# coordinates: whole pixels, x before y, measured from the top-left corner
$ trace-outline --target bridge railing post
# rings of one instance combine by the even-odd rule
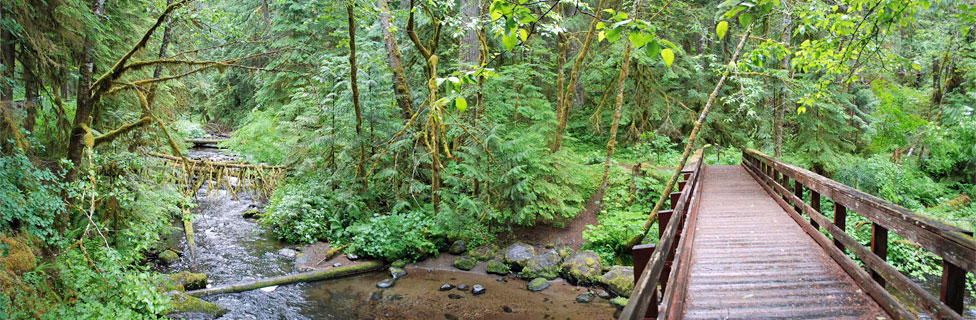
[[[886,260],[887,255],[888,235],[888,230],[877,223],[872,223],[871,251],[876,255],[883,260]],[[871,272],[872,278],[883,287],[885,286],[886,282],[883,276],[873,270]]]
[[[811,190],[810,201],[810,205],[817,213],[821,212],[821,201],[820,194],[813,190]],[[820,228],[818,223],[810,216],[810,222],[814,229],[819,230]]]
[[[633,247],[632,251],[634,262],[634,267],[635,275],[641,275],[646,267],[656,247],[655,244],[641,244]],[[648,308],[644,317],[656,319],[658,316],[658,293],[655,287],[651,297],[651,306]],[[635,276],[634,280],[635,286],[639,280],[639,276]],[[667,216],[670,217],[670,212]]]
[[[847,210],[844,206],[840,204],[835,202],[834,205],[834,225],[846,233],[846,220]],[[843,253],[845,248],[841,242],[835,238],[834,243]]]

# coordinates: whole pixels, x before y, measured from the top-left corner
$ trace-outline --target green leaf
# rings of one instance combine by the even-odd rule
[[[502,18],[502,14],[500,10],[492,10],[490,14],[491,14],[491,17],[492,21],[499,19],[501,16]]]
[[[464,98],[460,97],[456,97],[458,98],[455,98],[455,104],[458,110],[462,112],[464,112],[467,108],[467,102]]]
[[[672,64],[674,60],[674,54],[672,50],[670,49],[662,49],[660,53],[663,60],[669,68]]]
[[[519,37],[522,41],[526,41],[528,37],[528,32],[524,29],[519,29]]]
[[[651,36],[642,32],[631,32],[628,37],[632,45],[636,48],[640,48],[647,44],[651,37]]]
[[[624,28],[617,28],[615,29],[610,29],[606,34],[606,39],[610,42],[615,42],[620,39],[622,30]]]
[[[717,26],[716,27],[716,33],[720,41],[721,40],[722,40],[728,30],[728,22],[723,20],[724,21],[719,22]]]
[[[741,26],[743,27],[747,27],[753,22],[754,18],[752,14],[747,12],[739,15],[738,19]]]
[[[650,42],[644,47],[646,55],[651,58],[655,57],[659,55],[661,51],[661,47],[659,42],[657,40],[653,40]]]
[[[511,51],[514,49],[517,44],[518,40],[515,35],[507,33],[506,33],[502,35],[502,43],[504,47],[507,51]]]
[[[606,31],[599,31],[598,34],[598,42],[602,42],[605,38],[606,37],[605,32]]]

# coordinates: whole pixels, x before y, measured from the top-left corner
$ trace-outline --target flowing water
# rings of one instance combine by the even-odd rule
[[[580,304],[575,301],[579,288],[558,280],[549,289],[536,293],[525,290],[525,281],[509,277],[500,280],[498,276],[442,270],[408,268],[409,275],[398,280],[393,288],[381,290],[375,286],[378,281],[390,277],[386,272],[373,272],[335,280],[277,286],[270,290],[259,290],[202,297],[229,310],[221,319],[480,319],[610,319],[615,309],[604,300],[597,298],[590,304]],[[194,269],[209,276],[209,284],[217,286],[294,273],[294,261],[278,252],[283,249],[293,247],[277,240],[273,234],[252,220],[243,218],[243,213],[249,209],[262,206],[262,202],[242,194],[237,201],[225,190],[217,190],[208,197],[205,185],[199,192],[193,225],[195,233],[196,259],[192,262],[189,249],[184,247],[181,261],[162,271],[175,272]],[[478,296],[456,290],[442,292],[437,289],[444,283],[473,285],[480,284],[486,288],[486,293]],[[190,157],[226,161],[235,158],[216,149],[191,149]],[[199,314],[187,318],[201,318]]]

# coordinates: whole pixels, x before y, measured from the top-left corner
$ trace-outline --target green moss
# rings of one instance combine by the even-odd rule
[[[587,250],[575,253],[566,258],[562,265],[562,273],[563,277],[577,283],[587,284],[597,282],[602,274],[602,268],[599,255],[592,251]]]
[[[614,266],[607,273],[602,276],[600,282],[606,286],[612,292],[620,296],[629,297],[634,287],[634,281],[633,268],[620,266]]]
[[[463,256],[456,258],[453,265],[457,268],[463,270],[471,270],[476,264],[478,260],[472,257],[468,256]]]
[[[623,309],[628,303],[630,299],[623,297],[615,297],[609,301],[611,305],[612,305],[619,309]]]
[[[486,271],[491,274],[506,275],[510,272],[510,267],[502,262],[496,260],[492,260],[487,263],[486,267]]]
[[[178,261],[179,259],[179,255],[174,251],[170,250],[166,250],[158,255],[159,260],[165,265],[170,265]]]
[[[192,312],[195,313],[205,313],[215,317],[219,317],[226,313],[227,309],[213,303],[191,296],[181,294],[177,294],[172,297],[170,313]]]
[[[395,260],[391,265],[391,266],[399,268],[403,268],[406,264],[406,261],[404,260]]]
[[[30,248],[20,239],[7,237],[3,237],[0,241],[8,247],[7,255],[0,255],[0,264],[5,269],[19,275],[35,269],[37,265],[36,262],[36,258]]]
[[[208,282],[208,277],[206,274],[198,273],[194,273],[187,271],[183,271],[178,273],[167,275],[169,282],[179,283],[184,289],[189,290],[193,290],[205,288]]]

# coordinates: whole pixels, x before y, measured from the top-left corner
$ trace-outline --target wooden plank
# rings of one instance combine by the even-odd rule
[[[873,222],[872,228],[871,251],[882,260],[886,260],[888,243],[888,230],[881,226]],[[885,279],[879,274],[872,270],[871,273],[873,279],[883,287],[885,286]]]
[[[643,244],[632,247],[632,252],[634,263],[634,270],[636,274],[642,274],[644,269],[645,269],[656,246],[653,244]],[[648,308],[645,315],[645,318],[658,318],[658,308]],[[653,301],[657,301],[657,291],[654,290],[652,298]],[[639,279],[635,277],[635,286]]]
[[[820,222],[835,239],[840,242],[867,266],[885,278],[892,286],[901,291],[914,295],[922,308],[934,313],[940,318],[951,319],[961,319],[961,316],[939,301],[934,296],[871,252],[845,232],[829,222],[828,218],[813,210],[809,205],[803,204],[801,208],[804,212]],[[870,278],[870,276],[839,250],[835,252],[828,249],[822,244],[836,261],[870,294],[884,307],[891,309],[891,313],[914,318],[913,314],[904,309],[887,291]],[[760,184],[771,188],[766,191],[771,195],[775,194],[772,189],[786,190],[784,187],[765,178],[757,177],[755,173],[750,171],[756,179],[765,182]],[[790,208],[786,201],[773,197],[788,213],[795,214],[794,219],[802,225],[807,225],[803,219],[795,212],[791,212]],[[822,236],[824,240],[828,239],[817,231],[815,234]],[[812,233],[812,237],[820,242],[819,238]],[[791,196],[796,200],[795,196]]]
[[[940,296],[940,300],[950,308],[958,313],[962,314],[964,306],[966,271],[948,262],[943,262],[943,267],[942,284]]]
[[[697,218],[698,207],[701,199],[700,187],[702,183],[701,175],[696,180],[692,182],[690,193],[689,205],[688,214],[685,220],[687,226],[683,231],[679,241],[676,255],[679,262],[683,262],[672,270],[671,280],[668,284],[667,289],[663,294],[664,316],[665,319],[679,319],[684,309],[685,297],[689,281],[691,269],[690,259],[693,252],[693,244],[696,232]]]
[[[744,153],[757,158],[760,162],[768,164],[809,188],[860,214],[866,218],[954,264],[970,272],[976,273],[976,241],[962,229],[947,225],[934,219],[915,213],[909,210],[801,168],[774,159],[756,150],[746,149]]]
[[[834,225],[839,229],[846,233],[846,220],[847,212],[846,208],[842,205],[835,203],[834,206]],[[835,239],[834,242],[836,247],[837,247],[843,251],[844,247],[840,241]]]
[[[820,195],[819,193],[815,191],[811,191],[810,200],[810,205],[815,211],[820,212],[821,212],[821,200]],[[811,224],[814,228],[819,230],[819,226],[815,220],[811,218],[810,221]]]

